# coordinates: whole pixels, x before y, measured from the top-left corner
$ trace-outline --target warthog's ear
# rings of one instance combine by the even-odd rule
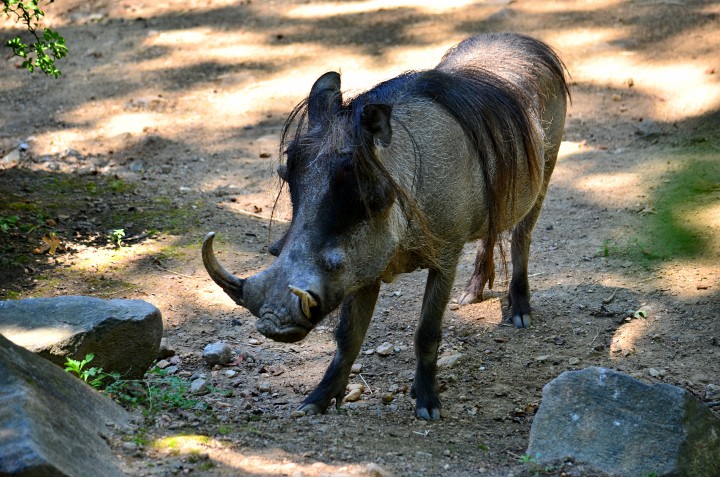
[[[308,99],[308,124],[310,129],[323,124],[329,119],[339,112],[342,106],[342,98],[340,89],[341,85],[340,75],[336,72],[328,72],[319,77],[312,87]]]
[[[392,110],[392,106],[385,104],[368,104],[363,107],[361,114],[361,125],[364,131],[370,135],[374,140],[376,139],[383,147],[387,147],[390,143],[392,135],[392,131],[390,121]]]

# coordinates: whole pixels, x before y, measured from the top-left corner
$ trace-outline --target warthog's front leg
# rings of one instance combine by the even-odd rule
[[[379,281],[372,285],[362,288],[345,299],[341,308],[339,323],[335,333],[337,348],[334,358],[320,383],[305,400],[299,410],[311,414],[324,413],[334,397],[336,407],[339,408],[342,402],[352,366],[359,352],[373,314],[380,287]]]
[[[439,419],[441,406],[436,376],[438,351],[439,346],[442,336],[442,319],[445,307],[448,303],[455,274],[455,266],[448,268],[447,272],[439,272],[431,269],[428,273],[428,277],[422,307],[420,321],[415,336],[415,350],[417,365],[411,394],[416,398],[416,416],[425,419]]]

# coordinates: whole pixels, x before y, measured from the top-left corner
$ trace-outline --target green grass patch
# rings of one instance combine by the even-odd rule
[[[715,157],[699,158],[689,158],[683,164],[682,168],[669,174],[666,179],[654,192],[655,213],[644,217],[645,226],[640,240],[645,246],[644,250],[654,257],[661,258],[679,257],[690,258],[702,256],[708,251],[710,237],[703,231],[704,225],[697,217],[703,208],[715,205],[720,198],[720,161]]]

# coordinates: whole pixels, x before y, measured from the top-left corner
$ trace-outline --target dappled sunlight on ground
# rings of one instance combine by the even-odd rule
[[[221,462],[237,472],[241,472],[246,476],[285,475],[301,475],[309,477],[334,476],[372,475],[373,466],[358,463],[343,465],[334,465],[318,461],[310,463],[304,462],[304,458],[291,454],[281,449],[271,448],[262,451],[246,449],[240,450],[234,449],[230,442],[207,437],[203,435],[176,435],[154,441],[150,445],[160,452],[174,456],[183,455],[197,462]],[[252,423],[247,423],[246,427],[250,430],[254,429]],[[206,469],[212,470],[212,463]],[[263,434],[257,430],[258,436]]]
[[[544,385],[563,371],[606,365],[644,379],[682,386],[701,397],[708,383],[718,383],[718,371],[704,363],[717,361],[720,225],[717,122],[720,92],[717,58],[719,6],[712,3],[618,0],[548,1],[519,0],[377,1],[214,0],[158,1],[67,0],[48,7],[48,24],[67,35],[71,55],[59,64],[64,74],[57,82],[24,74],[11,59],[0,71],[0,158],[23,143],[22,162],[13,170],[0,170],[0,220],[11,232],[0,232],[0,293],[9,298],[78,294],[147,300],[162,310],[165,336],[176,352],[177,379],[207,378],[214,391],[196,398],[211,407],[210,414],[171,409],[163,417],[149,413],[140,425],[149,445],[115,446],[135,475],[158,476],[177,470],[195,475],[241,475],[340,476],[369,474],[368,463],[377,463],[397,475],[523,475],[513,467],[526,448],[527,436]],[[340,71],[345,99],[404,71],[434,67],[449,47],[466,37],[482,31],[516,31],[542,39],[559,52],[571,75],[572,98],[558,160],[532,241],[529,268],[533,325],[520,331],[509,322],[508,277],[497,252],[495,286],[480,303],[459,307],[457,302],[474,267],[475,244],[465,245],[443,324],[440,357],[460,355],[456,364],[438,369],[445,419],[430,424],[413,418],[414,335],[421,310],[427,271],[412,272],[383,287],[351,381],[368,386],[357,401],[319,416],[289,417],[319,381],[334,353],[335,311],[299,343],[276,343],[261,335],[250,312],[237,305],[209,278],[199,250],[206,233],[214,230],[217,259],[230,273],[247,278],[273,263],[267,247],[285,231],[292,212],[286,186],[277,203],[280,136],[287,116],[325,71]],[[202,356],[204,345],[221,340],[232,347],[236,361],[227,366],[208,366]],[[32,252],[41,240],[52,233],[63,243],[54,256]],[[124,227],[128,240],[119,249],[110,243],[111,232]],[[388,355],[377,351],[386,341],[393,348]],[[504,239],[505,259],[510,259],[511,241]]]
[[[633,319],[619,326],[615,332],[611,340],[610,347],[608,351],[608,356],[612,359],[620,360],[626,357],[630,354],[636,351],[636,344],[639,340],[647,335],[651,329],[651,325],[648,320],[641,318]]]
[[[465,7],[474,4],[493,3],[492,1],[480,2],[473,0],[449,0],[439,3],[434,0],[389,0],[385,1],[375,0],[366,0],[354,2],[325,2],[308,5],[295,6],[284,14],[291,18],[325,18],[338,15],[344,15],[371,12],[383,9],[410,8],[429,13],[438,13]]]
[[[618,54],[614,52],[607,55],[596,55],[586,60],[574,62],[573,77],[578,81],[587,81],[593,84],[618,88],[626,85],[630,77],[636,91],[658,98],[653,116],[664,121],[677,121],[697,116],[707,111],[720,108],[720,84],[717,77],[706,73],[708,66],[705,61],[685,62],[650,61],[631,52]]]

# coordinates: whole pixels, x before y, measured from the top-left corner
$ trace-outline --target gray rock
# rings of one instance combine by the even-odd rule
[[[13,301],[0,301],[0,333],[16,344],[32,351],[58,365],[63,367],[67,357],[81,361],[88,353],[94,353],[95,357],[90,366],[101,368],[106,372],[117,372],[130,379],[141,378],[157,357],[163,329],[161,313],[156,307],[142,300],[113,299],[109,300],[83,296],[68,296],[51,298],[35,298]]]
[[[579,371],[565,372],[544,387],[542,402],[533,422],[527,454],[538,458],[544,464],[567,458],[586,463],[602,471],[619,476],[636,476],[641,475],[711,477],[720,475],[720,420],[705,406],[683,389],[666,384],[646,384],[621,373],[603,368],[592,367]]]
[[[101,435],[112,435],[113,427],[129,431],[129,417],[125,411],[109,399],[103,396],[81,381],[40,357],[0,336],[0,476],[87,476],[112,477],[124,475],[108,444]]]
[[[206,380],[202,378],[198,378],[193,380],[190,385],[189,392],[194,395],[204,395],[209,393],[210,391],[208,384]]]
[[[378,355],[383,356],[388,356],[393,353],[394,349],[394,346],[387,342],[384,342],[376,348],[375,351]]]
[[[176,355],[176,351],[167,338],[161,338],[158,356],[158,359],[166,359],[172,357]]]
[[[210,366],[218,364],[221,365],[226,365],[232,361],[232,348],[227,344],[219,341],[207,345],[203,351],[203,357],[206,363]]]
[[[437,366],[443,368],[451,368],[455,366],[464,356],[460,353],[454,353],[456,354],[447,355],[440,357],[437,362]]]
[[[720,400],[720,385],[708,384],[705,389],[705,399],[709,401],[716,401]]]

